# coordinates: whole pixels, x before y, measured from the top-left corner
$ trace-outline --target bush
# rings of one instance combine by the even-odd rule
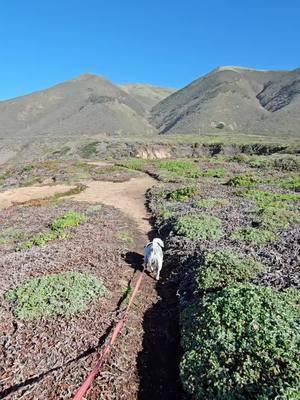
[[[243,175],[239,175],[232,178],[226,183],[228,186],[243,187],[248,187],[253,186],[259,183],[259,181],[257,177],[253,175],[247,174]]]
[[[257,212],[258,217],[258,221],[262,227],[271,230],[275,231],[281,228],[287,228],[291,224],[300,223],[300,217],[299,213],[286,209],[282,209],[272,206],[274,207],[268,207],[262,208]]]
[[[257,202],[256,203],[261,207],[271,206],[279,208],[289,208],[294,205],[292,203],[300,200],[299,195],[291,193],[286,194],[278,193],[274,193],[258,190],[250,189],[240,194],[243,196]]]
[[[299,372],[300,368],[299,350],[300,340],[299,305],[295,303],[300,300],[295,291],[277,292],[272,289],[240,284],[220,291],[208,294],[183,311],[181,320],[182,330],[182,346],[184,353],[180,366],[180,373],[184,388],[197,400],[207,399],[212,400],[283,399],[296,400],[300,390]]]
[[[202,174],[202,176],[207,177],[219,178],[223,178],[227,175],[227,171],[223,168],[212,168],[205,171]]]
[[[275,159],[272,166],[273,167],[276,169],[284,171],[299,171],[300,167],[300,161],[299,157],[289,157],[287,158],[283,158]]]
[[[39,233],[29,240],[23,243],[22,245],[18,246],[16,250],[19,251],[32,248],[34,246],[43,246],[49,242],[58,239],[66,239],[70,236],[65,232],[61,231],[52,231],[44,233]]]
[[[177,189],[167,194],[167,198],[173,200],[182,202],[187,200],[192,197],[196,195],[197,191],[197,187],[192,186],[190,187],[185,187]]]
[[[21,319],[28,320],[44,317],[64,315],[68,315],[83,311],[90,300],[97,296],[104,296],[108,293],[102,282],[94,277],[87,274],[75,272],[66,272],[68,273],[54,274],[32,279],[15,289],[9,290],[5,295],[5,299],[13,304],[16,316]]]
[[[300,161],[299,157],[295,156],[283,157],[261,156],[257,156],[249,158],[248,163],[249,166],[254,168],[267,169],[274,169],[282,171],[298,171],[300,167]]]
[[[221,220],[213,216],[203,214],[201,215],[188,215],[180,217],[177,219],[174,225],[175,232],[180,235],[186,236],[189,240],[195,240],[204,239],[202,240],[211,239],[218,240],[223,236],[223,232],[221,228]]]
[[[80,150],[81,156],[84,158],[89,158],[95,156],[97,153],[97,145],[100,143],[97,141],[93,141],[83,146]]]
[[[16,251],[21,251],[25,249],[29,249],[35,246],[42,246],[46,244],[51,241],[58,239],[66,239],[70,237],[70,234],[65,231],[69,228],[75,227],[83,223],[86,219],[85,215],[77,212],[69,211],[62,216],[54,220],[50,226],[51,230],[50,232],[45,232],[39,233],[27,241],[16,248]]]
[[[230,237],[231,240],[238,241],[246,242],[247,244],[258,245],[265,245],[271,242],[275,242],[277,240],[277,236],[271,231],[262,229],[252,228],[243,228],[233,232]]]
[[[79,225],[86,220],[86,217],[82,214],[77,212],[71,211],[67,212],[63,215],[64,216],[58,218],[52,222],[51,227],[52,230],[57,231],[69,228],[78,226]]]
[[[175,179],[180,180],[183,178],[191,179],[200,178],[201,174],[196,165],[193,161],[187,160],[160,160],[156,164],[160,170],[160,174],[162,174],[166,180]],[[168,173],[164,176],[164,171]]]
[[[228,204],[228,200],[224,199],[211,198],[209,199],[202,199],[194,203],[193,206],[197,208],[206,209],[210,209],[216,207],[220,207],[224,206]]]
[[[291,176],[286,178],[280,179],[278,183],[277,183],[279,187],[289,190],[300,191],[300,177],[295,175],[296,176]]]
[[[206,253],[205,256],[203,265],[200,265],[196,273],[196,279],[199,289],[217,288],[241,282],[247,282],[251,279],[255,278],[263,269],[263,265],[257,262],[251,257],[235,253],[229,250],[222,250],[211,253]]]
[[[140,159],[132,159],[125,161],[119,164],[129,169],[136,170],[143,170],[144,165],[145,167],[146,160]]]

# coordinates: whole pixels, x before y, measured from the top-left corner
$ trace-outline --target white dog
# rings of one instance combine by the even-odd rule
[[[164,247],[164,244],[162,240],[158,238],[154,238],[152,242],[150,242],[145,246],[144,251],[144,265],[146,270],[150,269],[151,272],[153,272],[155,268],[156,272],[156,280],[159,280],[160,274],[162,268],[163,262],[163,252],[162,248]]]

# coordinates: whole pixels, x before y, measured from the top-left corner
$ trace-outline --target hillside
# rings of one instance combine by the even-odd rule
[[[107,80],[96,75],[84,74],[75,79],[62,83],[48,89],[6,101],[0,102],[0,137],[4,138],[13,136],[24,137],[47,136],[59,136],[105,133],[152,133],[156,130],[148,123],[144,116],[144,108],[135,98]]]
[[[150,121],[161,133],[196,134],[230,132],[273,135],[282,134],[299,135],[300,111],[300,69],[292,71],[261,71],[235,67],[223,67],[215,70],[173,94],[153,107]]]
[[[176,91],[175,89],[165,88],[144,84],[125,84],[118,86],[123,90],[137,100],[143,107],[145,111],[149,111],[158,103]]]
[[[49,145],[56,138],[78,138],[99,135],[114,135],[126,137],[130,135],[152,136],[158,133],[166,134],[189,134],[196,135],[234,133],[273,136],[299,136],[300,116],[300,68],[293,71],[262,71],[236,67],[221,67],[198,79],[179,91],[143,84],[134,84],[116,85],[100,76],[90,74],[86,74],[44,90],[20,97],[0,102],[0,138],[16,142],[17,139],[23,143],[36,138],[47,140]]]

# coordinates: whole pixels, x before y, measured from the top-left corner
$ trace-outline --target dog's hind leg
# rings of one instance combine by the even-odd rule
[[[162,261],[163,260],[159,261],[157,267],[157,271],[156,280],[158,281],[160,278],[160,274],[162,267]]]

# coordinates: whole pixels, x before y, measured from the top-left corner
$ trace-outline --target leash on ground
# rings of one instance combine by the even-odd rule
[[[104,346],[100,356],[97,362],[85,380],[77,391],[72,400],[82,400],[85,395],[95,379],[100,372],[107,359],[111,349],[116,341],[118,336],[126,322],[128,316],[128,312],[135,298],[141,284],[144,274],[144,269],[140,274],[140,275],[136,283],[133,291],[129,299],[128,304],[123,314],[122,318],[118,321],[113,330],[110,338],[108,342]]]

